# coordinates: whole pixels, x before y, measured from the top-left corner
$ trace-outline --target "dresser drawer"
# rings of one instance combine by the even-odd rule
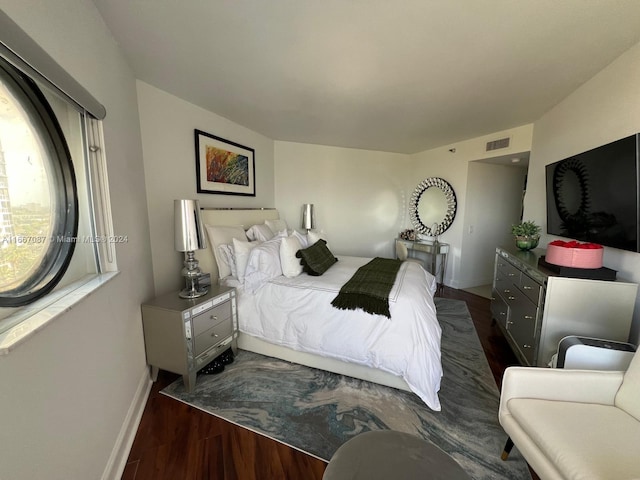
[[[199,335],[196,336],[195,341],[195,355],[197,356],[204,352],[218,343],[231,336],[233,327],[231,321],[228,319],[220,323]]]
[[[522,355],[526,358],[527,362],[531,365],[535,364],[537,347],[536,328],[536,324],[538,313],[538,309],[536,305],[527,299],[521,297],[521,300],[512,304],[509,319],[507,326],[507,331],[513,340]]]
[[[506,324],[508,316],[508,306],[502,297],[499,292],[494,289],[492,293],[492,298],[490,306],[492,317],[497,323],[503,327],[506,327]]]
[[[197,336],[224,320],[231,318],[232,311],[231,310],[231,302],[227,301],[216,306],[204,312],[193,317],[192,322],[195,336]]]
[[[522,273],[520,279],[520,288],[527,297],[537,305],[541,304],[540,303],[540,294],[542,287],[539,283],[524,273]]]
[[[516,301],[525,296],[512,281],[501,275],[499,275],[496,280],[496,287],[495,291],[501,296],[506,303],[510,305],[514,301]]]
[[[513,281],[498,271],[494,280],[494,290],[504,297],[506,296],[509,290],[513,288]]]
[[[496,257],[496,266],[497,272],[510,280],[517,285],[520,281],[520,276],[521,272],[507,261],[500,257]]]

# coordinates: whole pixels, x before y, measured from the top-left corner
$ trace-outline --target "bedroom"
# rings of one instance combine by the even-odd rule
[[[478,159],[484,142],[509,131],[522,135],[522,150],[531,152],[525,217],[544,222],[544,166],[547,162],[640,130],[640,112],[634,107],[640,99],[640,87],[634,80],[640,72],[640,47],[632,46],[595,75],[589,77],[555,107],[529,123],[513,125],[475,137],[411,155],[385,153],[275,141],[137,80],[126,60],[91,2],[40,2],[1,1],[0,6],[49,53],[108,107],[108,116],[105,122],[114,228],[129,235],[130,242],[117,248],[120,276],[0,360],[0,373],[5,381],[0,401],[3,428],[1,462],[8,478],[46,477],[46,472],[69,472],[68,478],[99,478],[108,464],[124,425],[139,405],[145,361],[140,322],[140,303],[161,291],[178,286],[179,258],[161,237],[171,230],[163,221],[171,215],[160,205],[166,200],[195,194],[194,176],[172,161],[178,159],[193,168],[192,130],[197,125],[223,137],[236,139],[255,148],[267,169],[260,177],[256,199],[237,199],[234,206],[277,205],[285,217],[295,219],[302,202],[316,203],[319,227],[346,244],[341,235],[355,239],[358,251],[390,248],[391,240],[406,223],[397,218],[387,222],[371,243],[373,219],[387,218],[385,190],[399,203],[397,190],[408,192],[424,177],[437,175],[447,178],[454,186],[464,207],[469,162]],[[364,175],[360,167],[345,179],[366,195],[358,198],[383,207],[364,211],[358,206],[335,221],[328,216],[333,206],[320,190],[308,190],[316,199],[285,193],[289,187],[304,188],[291,170],[302,154],[310,163],[322,159],[332,170],[346,158],[377,158],[376,168]],[[635,282],[640,281],[640,255],[610,250],[606,252],[606,264]],[[463,212],[446,237],[450,244],[463,248]],[[155,138],[162,153],[160,168],[151,162]],[[186,128],[189,134],[171,143],[177,128]],[[457,146],[455,168],[452,172],[449,150]],[[638,340],[640,328],[636,317],[632,337]],[[367,182],[384,189],[374,196]],[[397,179],[393,190],[385,183],[387,177]],[[159,97],[163,103],[152,108],[148,104]],[[166,183],[168,178],[175,180],[176,189]]]

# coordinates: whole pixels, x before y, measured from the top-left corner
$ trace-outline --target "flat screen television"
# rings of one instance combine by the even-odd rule
[[[547,231],[549,234],[635,252],[640,252],[638,183],[639,165],[639,134],[630,136],[573,156],[546,166]]]

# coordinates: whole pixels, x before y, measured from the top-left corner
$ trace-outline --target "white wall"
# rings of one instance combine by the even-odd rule
[[[463,286],[471,286],[472,281],[462,277],[461,265],[463,240],[466,235],[465,231],[466,205],[471,201],[480,201],[480,199],[467,199],[467,193],[469,177],[469,162],[499,156],[515,154],[530,151],[533,125],[529,124],[511,129],[437,148],[413,155],[410,167],[413,185],[412,189],[424,178],[435,176],[443,178],[451,184],[456,194],[458,205],[456,217],[451,227],[440,237],[440,241],[451,244],[445,279],[445,284],[456,288]],[[486,149],[486,142],[509,136],[511,139],[509,147],[488,153]],[[473,213],[475,222],[480,223],[488,221],[492,213],[477,211]],[[449,150],[455,148],[455,153]]]
[[[31,0],[27,2],[0,0],[0,7],[10,16],[107,108],[104,126],[115,234],[128,236],[128,243],[116,244],[120,274],[115,278],[6,355],[0,357],[0,478],[9,480],[54,479],[99,479],[105,470],[134,398],[148,383],[140,314],[140,303],[152,295],[153,285],[142,155],[134,76],[91,1],[87,0]]]
[[[274,207],[274,146],[273,141],[248,129],[138,80],[137,85],[148,206],[154,281],[156,294],[161,294],[184,287],[180,273],[184,255],[174,250],[173,199],[199,199],[201,207]],[[255,153],[255,171],[256,197],[246,196],[211,194],[197,194],[194,128],[254,149]]]
[[[408,205],[411,194],[420,181],[427,177],[438,176],[450,182],[457,196],[458,208],[456,218],[450,229],[441,236],[441,241],[450,243],[451,247],[444,284],[457,288],[475,285],[478,277],[483,278],[473,267],[461,272],[461,256],[463,240],[467,234],[464,227],[470,161],[526,152],[531,149],[532,124],[411,155],[275,141],[275,156],[276,206],[292,228],[299,228],[302,203],[315,203],[317,216],[317,226],[327,238],[335,254],[394,257],[394,240],[402,229],[412,228],[408,213]],[[478,208],[472,214],[481,235],[482,225],[494,225],[495,210]],[[486,141],[511,136],[510,147],[491,154],[485,152]],[[474,188],[470,201],[480,203],[493,200],[484,198],[488,191]],[[496,243],[485,261],[491,264]],[[456,153],[448,152],[455,147]],[[508,228],[504,235],[511,234]],[[517,188],[522,189],[519,181]]]
[[[300,229],[302,204],[309,203],[315,204],[317,230],[327,238],[330,248],[334,254],[362,256],[380,256],[389,258],[395,256],[394,241],[402,227],[408,224],[406,180],[409,169],[409,159],[408,155],[391,153],[276,141],[275,149],[276,206],[291,228]]]
[[[519,222],[522,211],[522,196],[527,168],[509,165],[500,165],[477,161],[468,163],[468,179],[466,195],[465,215],[463,221],[463,234],[460,264],[460,288],[491,284],[493,280],[495,251],[497,246],[512,244],[511,225]]]
[[[544,226],[546,232],[545,166],[574,154],[582,152],[640,131],[640,70],[640,43],[626,52],[538,120],[535,124],[529,172],[529,186],[525,200],[525,217],[532,219]],[[605,247],[604,266],[618,271],[618,276],[636,282],[640,282],[640,254]],[[640,304],[637,300],[631,336],[631,341],[637,345],[640,341]],[[541,243],[546,244],[555,237],[543,236]]]

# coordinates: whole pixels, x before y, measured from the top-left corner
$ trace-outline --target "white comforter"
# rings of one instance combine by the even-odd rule
[[[433,410],[441,410],[438,395],[442,373],[440,350],[441,329],[437,319],[433,296],[436,286],[435,278],[414,262],[403,262],[389,297],[391,319],[381,315],[372,315],[359,310],[338,310],[331,305],[341,286],[348,281],[358,268],[368,262],[371,258],[343,257],[319,278],[303,274],[293,278],[276,277],[251,294],[238,287],[238,305],[239,327],[241,331],[272,343],[303,351],[364,365],[389,372],[402,377],[413,391]]]

